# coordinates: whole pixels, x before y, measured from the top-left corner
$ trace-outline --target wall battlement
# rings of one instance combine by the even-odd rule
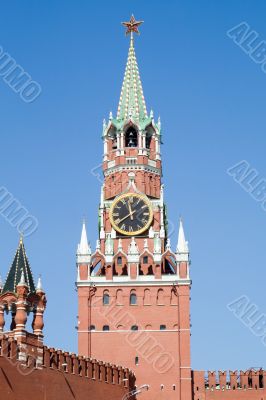
[[[0,338],[0,367],[12,371],[12,375],[17,375],[18,381],[23,380],[27,376],[38,373],[41,381],[47,374],[54,377],[65,376],[73,382],[74,388],[77,381],[81,384],[81,377],[84,387],[91,385],[103,387],[109,387],[110,392],[119,390],[120,393],[127,393],[133,389],[135,381],[134,374],[129,369],[81,356],[75,354],[41,345],[39,342],[34,342],[38,345],[29,345],[26,338],[24,343],[17,340],[13,337],[2,335]]]
[[[120,385],[127,388],[134,379],[133,372],[126,368],[101,361],[84,357],[71,353],[44,346],[43,355],[43,368],[52,368],[64,372],[73,374],[78,376],[96,380],[116,385]]]
[[[249,399],[255,400],[254,393],[257,392],[259,396],[266,394],[266,371],[262,369],[250,369],[245,371],[206,371],[192,371],[193,388],[194,398],[195,400],[214,399]],[[261,400],[261,396],[257,398]],[[244,395],[245,391],[247,394]]]

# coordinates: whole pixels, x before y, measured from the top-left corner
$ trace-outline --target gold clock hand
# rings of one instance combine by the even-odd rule
[[[119,222],[119,224],[130,216],[134,214],[136,211],[135,209],[133,212],[129,214],[122,218]]]
[[[130,203],[128,200],[128,206],[130,213],[130,217],[132,221],[133,219],[133,214]]]

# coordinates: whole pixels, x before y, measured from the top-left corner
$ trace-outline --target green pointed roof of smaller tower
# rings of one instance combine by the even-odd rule
[[[144,21],[136,21],[133,14],[129,22],[125,22],[122,24],[128,28],[126,34],[130,34],[130,44],[128,56],[124,78],[121,91],[117,114],[117,120],[126,120],[131,116],[137,120],[143,120],[148,117],[147,112],[145,100],[136,57],[134,45],[134,40],[133,33],[138,33],[138,26]]]
[[[16,287],[21,279],[22,271],[24,272],[25,282],[29,288],[29,293],[35,293],[35,286],[32,273],[26,253],[22,237],[20,237],[19,245],[16,251],[14,259],[9,271],[4,285],[1,294],[8,292],[16,293]]]

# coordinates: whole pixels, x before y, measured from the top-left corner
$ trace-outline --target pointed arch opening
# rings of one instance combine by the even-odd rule
[[[137,147],[138,143],[138,134],[136,128],[132,126],[128,127],[125,134],[125,147]]]
[[[166,275],[169,275],[176,274],[177,270],[177,266],[175,256],[174,254],[168,251],[163,257],[162,264],[162,273]]]

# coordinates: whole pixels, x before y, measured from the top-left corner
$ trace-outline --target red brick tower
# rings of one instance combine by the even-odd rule
[[[132,16],[129,22],[124,23],[130,36],[130,45],[125,74],[116,118],[111,113],[107,124],[104,120],[103,129],[104,154],[103,163],[104,183],[102,187],[99,214],[99,239],[93,254],[88,243],[85,225],[83,223],[81,239],[77,252],[77,282],[79,306],[78,336],[79,354],[103,360],[131,368],[136,374],[137,386],[149,385],[149,390],[142,394],[143,399],[191,399],[190,324],[190,297],[189,254],[181,220],[176,251],[172,251],[167,230],[167,221],[162,181],[161,147],[161,120],[155,122],[152,110],[148,116],[135,54],[133,32],[138,33],[138,27],[141,23]],[[144,386],[139,390],[143,391],[148,387]]]
[[[19,245],[16,251],[15,256],[10,268],[4,284],[0,284],[0,339],[3,337],[13,339],[17,346],[18,350],[17,360],[23,362],[26,366],[29,362],[33,362],[36,368],[41,367],[43,362],[42,354],[43,342],[43,326],[44,328],[43,316],[46,306],[46,298],[45,293],[42,287],[41,279],[39,278],[36,288],[22,238],[20,238]],[[5,314],[11,314],[11,323],[4,331],[5,323]],[[30,314],[33,314],[32,323],[32,332],[29,331],[26,325]]]

